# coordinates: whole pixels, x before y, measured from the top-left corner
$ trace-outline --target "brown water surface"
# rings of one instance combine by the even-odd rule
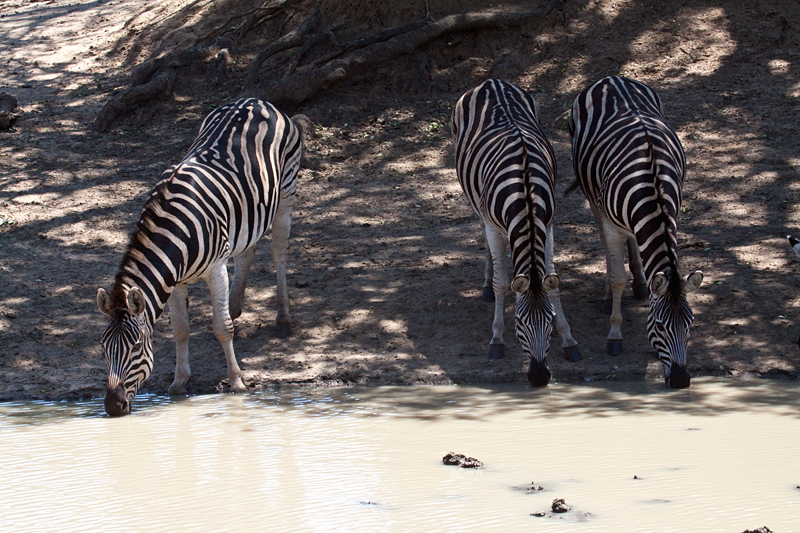
[[[696,379],[689,390],[670,392],[649,384],[552,385],[542,390],[500,386],[400,387],[295,390],[244,396],[220,395],[171,400],[164,397],[141,397],[132,416],[119,419],[105,418],[101,400],[78,403],[0,403],[0,516],[3,531],[136,531],[402,532],[507,531],[566,532],[738,532],[766,525],[775,533],[800,532],[800,386],[796,383],[748,382]],[[480,459],[485,467],[478,470],[442,465],[442,456],[451,451]],[[552,501],[562,497],[573,511],[563,514],[550,514]],[[544,490],[528,494],[525,486],[541,486]]]

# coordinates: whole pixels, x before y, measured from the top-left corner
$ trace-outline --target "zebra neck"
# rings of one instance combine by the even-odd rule
[[[162,313],[174,287],[165,285],[164,278],[156,275],[142,264],[129,260],[124,262],[117,275],[113,291],[119,291],[127,298],[128,291],[134,287],[139,288],[143,294],[146,302],[145,321],[151,330],[155,321]]]

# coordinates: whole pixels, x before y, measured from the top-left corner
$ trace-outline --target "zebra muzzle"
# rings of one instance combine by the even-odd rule
[[[123,416],[130,413],[131,403],[127,396],[126,391],[123,385],[121,383],[112,389],[108,389],[104,402],[105,410],[109,416],[116,417]]]
[[[671,367],[669,375],[664,377],[667,387],[675,389],[688,388],[690,385],[690,376],[685,366],[681,366],[674,364]]]
[[[532,358],[531,357],[529,364],[527,375],[528,380],[532,386],[541,387],[548,385],[551,378],[551,372],[546,364],[546,360],[538,361]]]

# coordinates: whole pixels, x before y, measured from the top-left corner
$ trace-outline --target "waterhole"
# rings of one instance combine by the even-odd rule
[[[445,532],[470,531],[601,532],[739,532],[764,526],[776,533],[800,531],[800,390],[798,383],[745,382],[695,378],[689,390],[665,391],[660,384],[552,385],[540,390],[507,386],[394,387],[290,390],[240,396],[216,395],[174,399],[152,396],[137,397],[133,415],[113,420],[104,415],[102,401],[0,403],[0,516],[3,531],[212,532]],[[447,467],[441,460],[449,451],[478,459],[483,468]],[[568,512],[553,513],[556,499],[563,499]]]

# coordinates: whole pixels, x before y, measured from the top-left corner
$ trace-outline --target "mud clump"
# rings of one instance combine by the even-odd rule
[[[554,519],[565,520],[569,522],[586,522],[591,518],[591,514],[586,512],[574,510],[567,504],[563,498],[558,498],[553,500],[550,512],[538,511],[530,514],[531,516],[538,517],[544,517]]]
[[[536,485],[533,481],[529,484],[511,487],[515,490],[524,492],[527,494],[533,494],[541,492],[545,489],[541,485]]]
[[[564,513],[568,512],[572,509],[566,504],[564,499],[556,499],[552,502],[551,509],[553,513]]]
[[[462,468],[482,468],[483,463],[477,459],[460,454],[457,454],[453,452],[450,452],[444,456],[442,460],[445,465],[458,466]]]
[[[773,533],[770,529],[765,526],[764,526],[755,530],[751,530],[749,529],[742,532],[743,533]]]

